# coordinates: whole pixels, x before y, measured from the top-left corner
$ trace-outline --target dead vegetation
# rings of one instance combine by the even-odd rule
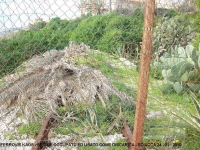
[[[78,101],[94,103],[98,99],[105,108],[106,106],[105,101],[109,100],[109,96],[114,95],[121,99],[122,103],[133,101],[132,97],[131,97],[120,91],[112,85],[111,81],[103,74],[99,71],[90,67],[82,65],[78,66],[73,63],[73,57],[79,55],[87,57],[86,50],[92,51],[87,46],[83,44],[77,45],[70,43],[69,47],[67,47],[63,50],[59,51],[55,50],[51,50],[44,53],[43,55],[35,56],[31,59],[20,66],[24,70],[7,76],[2,79],[2,82],[6,84],[0,90],[0,100],[1,114],[0,119],[5,119],[8,114],[14,109],[19,110],[14,114],[21,114],[27,118],[31,122],[38,121],[37,113],[41,113],[46,114],[49,112],[57,113],[56,108],[61,106],[65,106],[70,104],[74,104]],[[18,117],[17,116],[13,116],[13,119]]]

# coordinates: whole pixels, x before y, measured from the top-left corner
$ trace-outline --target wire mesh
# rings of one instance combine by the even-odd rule
[[[142,40],[144,23],[145,1],[141,0],[50,0],[1,0],[0,5],[0,114],[0,149],[61,149],[74,150],[95,149],[115,150],[127,149],[132,144],[130,139],[134,130],[135,117],[138,87],[142,91],[139,81],[139,74],[145,74],[140,69],[141,51],[144,44]],[[170,150],[174,149],[193,150],[200,150],[200,123],[200,103],[199,99],[200,89],[200,57],[199,16],[200,0],[157,0],[154,15],[154,27],[152,36],[153,40],[147,49],[152,48],[149,77],[146,110],[142,143],[137,143],[140,149]]]

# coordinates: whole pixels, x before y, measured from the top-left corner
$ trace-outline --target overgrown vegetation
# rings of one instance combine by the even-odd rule
[[[84,64],[85,65],[90,66],[101,71],[102,72],[109,78],[113,81],[112,82],[119,90],[124,92],[130,95],[134,98],[136,98],[135,92],[134,94],[133,91],[136,91],[128,85],[125,84],[124,81],[129,81],[131,79],[127,79],[128,76],[134,76],[134,78],[132,80],[135,83],[137,83],[138,72],[135,71],[130,69],[126,69],[126,67],[123,63],[119,64],[122,66],[120,68],[116,67],[113,67],[115,63],[119,63],[118,57],[112,56],[108,56],[108,54],[103,52],[100,53],[100,54],[97,52],[88,52],[89,57],[88,58],[82,57],[76,57],[74,58],[74,62],[78,65]]]
[[[161,8],[156,8],[155,11],[155,15],[158,16],[164,17],[162,16],[169,18],[175,17],[175,16],[179,14],[173,9]]]
[[[184,143],[183,144],[183,150],[187,150],[192,148],[195,149],[199,149],[200,147],[199,141],[200,137],[200,132],[193,128],[189,126],[188,127],[186,130],[186,134],[187,136]]]
[[[72,31],[77,27],[80,22],[86,18],[88,17],[86,16],[81,16],[83,17],[72,20],[61,20],[61,19],[57,17],[52,19],[47,23],[46,23],[42,21],[32,25],[31,24],[29,30],[24,30],[15,34],[12,38],[0,40],[0,71],[1,69],[0,77],[10,72],[25,61],[26,60],[37,54],[44,52],[51,49],[62,49],[66,46],[68,45],[71,34]]]
[[[18,134],[23,135],[29,135],[33,137],[34,138],[35,138],[40,130],[41,126],[41,124],[37,122],[33,122],[35,123],[28,124],[24,124],[20,126],[17,130],[18,130]]]
[[[137,11],[137,17],[135,13],[131,16],[122,16],[118,14],[113,12],[105,15],[90,16],[83,16],[74,20],[61,20],[59,17],[51,19],[47,24],[43,21],[37,23],[30,26],[30,29],[21,31],[9,39],[4,39],[0,40],[0,60],[1,70],[0,77],[11,71],[15,68],[34,55],[52,49],[62,49],[67,46],[70,40],[80,43],[83,42],[88,45],[92,48],[97,49],[111,53],[118,48],[126,48],[126,51],[134,51],[134,48],[141,42],[142,34],[142,30],[143,18],[142,12]]]
[[[58,112],[60,117],[60,119],[62,119],[64,123],[60,125],[59,126],[59,127],[54,129],[57,134],[73,134],[78,135],[89,136],[93,137],[94,136],[98,136],[99,134],[104,135],[108,135],[117,133],[121,133],[120,132],[122,126],[122,122],[121,120],[125,118],[128,122],[128,124],[132,127],[133,116],[132,115],[134,112],[134,105],[132,102],[124,103],[118,98],[114,96],[112,96],[106,104],[106,108],[104,108],[100,101],[96,101],[95,103],[78,103],[74,105],[69,105],[65,107],[58,108]],[[68,114],[65,113],[67,112]]]
[[[20,32],[11,38],[0,40],[0,77],[11,71],[15,68],[34,55],[52,49],[63,49],[72,40],[78,43],[84,42],[92,48],[100,50],[102,53],[89,53],[87,58],[80,56],[74,58],[74,62],[78,65],[84,64],[90,66],[99,70],[105,74],[119,90],[125,92],[135,98],[135,94],[138,77],[138,72],[127,68],[123,66],[117,68],[113,67],[113,63],[119,63],[119,58],[108,54],[112,54],[118,51],[128,53],[133,56],[135,55],[136,47],[139,53],[139,46],[142,38],[143,12],[139,9],[129,14],[128,10],[120,10],[105,15],[91,16],[85,16],[72,20],[62,20],[59,18],[54,18],[47,22],[39,22],[31,26],[29,30]],[[110,97],[105,109],[102,105],[100,101],[93,103],[79,103],[61,107],[57,109],[61,120],[64,120],[64,123],[53,130],[57,133],[64,134],[71,134],[79,135],[84,133],[88,136],[93,136],[97,134],[105,135],[120,132],[121,123],[121,119],[125,118],[133,130],[133,120],[134,104],[128,102],[124,104],[116,97]],[[192,25],[195,21],[199,23],[197,14],[178,15],[174,10],[168,11],[162,10],[161,14],[157,14],[158,18],[155,31],[154,52],[158,51],[161,47],[170,53],[176,45],[186,46],[188,43],[192,43],[195,36],[193,30],[200,32],[197,28],[192,28],[191,23],[187,20],[191,20],[191,16],[195,16],[192,20]],[[164,102],[169,108],[173,108],[177,105],[181,105],[185,108],[192,109],[192,105],[188,99],[188,94],[179,95],[169,90],[173,89],[173,85],[171,85],[163,88],[164,95],[160,101]],[[152,87],[150,86],[149,94],[158,97],[162,95],[159,85],[155,85],[158,81],[163,80],[162,71],[164,66],[152,66],[150,76],[150,80],[154,83]],[[169,117],[164,117],[160,119],[153,119],[153,125],[151,124],[152,120],[147,120],[146,127],[151,129],[154,134],[159,132],[163,134],[167,134],[163,127],[168,121]],[[179,86],[176,82],[177,91],[182,91],[181,85],[183,80],[189,79],[189,74],[187,64],[183,63],[180,67],[175,67],[174,73],[184,65],[186,66],[181,73],[180,77],[172,76],[172,79],[180,81]],[[22,134],[28,134],[35,136],[39,128],[39,124],[23,125],[18,128],[18,132]],[[165,109],[158,104],[155,104],[155,98],[150,98],[151,105],[149,106],[151,110]],[[199,73],[193,79],[199,88]],[[185,146],[189,149],[193,147],[192,143],[186,142]],[[195,46],[199,45],[200,39],[198,35],[194,44]],[[187,131],[188,139],[192,141],[193,136]],[[156,144],[156,137],[148,137],[147,141],[154,139]],[[171,124],[176,126],[174,119]],[[192,71],[196,71],[194,66]],[[194,142],[198,144],[196,138]],[[173,135],[177,134],[174,130]],[[199,60],[195,61],[197,65]],[[175,61],[171,61],[171,66],[173,63]],[[164,78],[169,76],[168,73]],[[0,86],[2,85],[0,79]],[[180,54],[178,50],[176,52]],[[195,59],[197,58],[195,54]]]
[[[191,112],[177,111],[173,112],[173,114],[179,118],[187,123],[188,125],[186,129],[186,135],[187,135],[184,143],[183,144],[183,149],[191,149],[189,148],[193,147],[193,149],[199,149],[200,147],[199,139],[200,137],[200,104],[197,99],[192,92],[191,95],[192,101],[195,107],[196,112],[194,115],[194,113],[190,111]]]

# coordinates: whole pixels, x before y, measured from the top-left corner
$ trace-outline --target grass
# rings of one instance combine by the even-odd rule
[[[4,82],[3,84],[2,79],[0,79],[0,87],[3,87],[4,86]]]
[[[18,126],[17,132],[18,130],[19,135],[25,135],[23,134],[30,135],[35,138],[40,130],[41,126],[41,124],[37,122],[33,122],[35,123],[28,124],[24,124],[19,127]]]
[[[121,132],[120,131],[122,126],[121,120],[122,118],[126,118],[129,122],[131,127],[132,125],[133,119],[132,115],[134,108],[134,107],[133,103],[129,102],[128,101],[125,105],[118,97],[114,96],[110,96],[108,101],[106,103],[106,108],[103,107],[100,101],[96,101],[95,103],[91,103],[79,102],[77,104],[58,108],[58,112],[60,117],[60,119],[64,120],[62,125],[58,125],[60,126],[54,129],[54,131],[58,134],[70,134],[72,133],[76,135],[80,135],[90,137],[96,136],[100,134],[104,135],[108,135]],[[73,115],[68,115],[68,117],[64,117],[66,112],[68,112],[72,114]]]
[[[17,139],[16,135],[12,134],[8,132],[4,133],[4,138],[6,138],[10,140],[17,140]]]
[[[24,124],[18,127],[16,132],[12,133],[7,132],[5,133],[4,134],[4,138],[8,138],[10,140],[18,140],[18,137],[24,135],[28,135],[32,137],[33,138],[35,138],[40,130],[41,128],[41,124],[37,122],[35,122],[28,124]]]
[[[163,138],[167,142],[167,135],[173,136],[175,141],[177,139],[182,142],[185,142],[185,137],[186,123],[182,122],[173,116],[169,111],[177,109],[184,110],[190,110],[191,113],[196,113],[192,102],[189,94],[185,94],[179,95],[175,93],[164,95],[162,93],[159,86],[161,84],[161,80],[158,80],[150,76],[149,89],[148,102],[151,104],[147,108],[147,112],[154,111],[166,111],[162,118],[146,119],[145,124],[145,132],[144,141],[149,142],[163,142]],[[111,79],[113,84],[119,89],[136,98],[137,85],[138,79],[138,72],[134,70],[128,69],[124,66],[117,68],[112,67],[111,63],[119,62],[119,59],[115,57],[110,57],[104,53],[99,54],[97,53],[89,53],[89,58],[79,57],[79,59],[75,59],[75,61],[78,65],[83,64],[88,65],[100,70]],[[133,112],[130,116],[134,116]]]
[[[200,149],[200,141],[199,143],[200,136],[200,132],[198,132],[192,128],[190,127],[188,127],[186,131],[186,132],[188,136],[187,136],[184,144],[183,145],[183,149],[186,150],[193,148],[195,150],[196,150]]]
[[[17,67],[14,71],[14,73],[17,73],[25,71],[26,68],[24,66],[21,66]]]
[[[61,107],[57,110],[60,117],[59,120],[64,120],[62,124],[58,124],[60,125],[52,130],[58,134],[62,134],[66,135],[71,134],[82,136],[93,137],[99,135],[109,135],[117,133],[121,133],[121,119],[125,118],[128,124],[131,128],[133,130],[134,115],[135,109],[134,105],[131,103],[124,104],[116,96],[111,96],[106,104],[108,106],[104,108],[99,100],[94,103],[83,103],[79,102],[76,104],[69,105],[65,107]],[[185,128],[188,126],[170,114],[170,111],[178,108],[182,110],[190,110],[191,113],[196,113],[192,102],[190,98],[189,94],[177,95],[179,94],[174,93],[163,95],[160,89],[161,80],[153,79],[155,78],[150,77],[148,99],[149,105],[147,105],[147,112],[154,111],[158,111],[167,112],[160,118],[146,119],[145,123],[144,132],[144,142],[162,143],[163,142],[172,142],[175,140],[184,143],[188,146],[192,148],[192,144],[185,141]],[[87,51],[88,57],[80,56],[74,57],[74,61],[78,66],[83,64],[99,70],[106,75],[117,88],[122,91],[126,93],[136,99],[137,86],[138,82],[138,71],[129,69],[120,62],[119,58],[115,56],[111,56],[105,53],[93,52]],[[18,132],[21,134],[29,134],[33,136],[37,134],[39,128],[39,124],[32,124],[28,125],[23,125],[18,128]],[[85,146],[78,148],[82,150],[87,149],[95,150],[98,147],[92,146],[83,147]],[[112,147],[106,149],[117,150],[125,147]],[[173,139],[168,138],[168,134],[174,137]],[[118,64],[120,66],[115,68],[114,64]],[[120,143],[123,143],[127,141],[117,141]],[[0,84],[1,86],[1,79]]]
[[[74,62],[78,65],[79,65],[83,64],[94,68],[99,70],[104,73],[107,77],[111,79],[112,83],[120,90],[127,93],[128,94],[135,95],[135,91],[133,87],[130,87],[137,85],[138,77],[138,72],[134,70],[128,69],[127,69],[125,65],[121,62],[121,68],[116,68],[112,66],[116,63],[120,63],[120,62],[117,57],[112,57],[110,56],[106,53],[100,52],[102,53],[87,52],[87,53],[89,57],[85,58],[84,56],[78,56],[74,58]]]

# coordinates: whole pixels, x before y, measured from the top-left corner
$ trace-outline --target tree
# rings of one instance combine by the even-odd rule
[[[94,15],[98,15],[107,13],[110,9],[109,7],[111,6],[107,6],[106,0],[81,0],[80,4],[78,6],[81,10],[81,12],[82,14],[87,13],[92,13]],[[110,4],[111,2],[111,0],[110,0]]]

